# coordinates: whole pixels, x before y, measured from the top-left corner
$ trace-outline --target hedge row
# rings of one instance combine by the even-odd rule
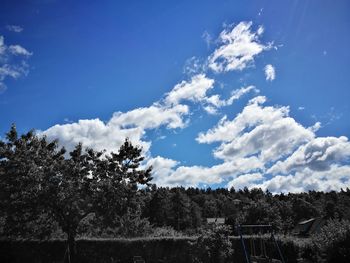
[[[117,262],[124,263],[133,262],[133,256],[140,256],[144,258],[147,263],[158,263],[162,262],[173,263],[191,263],[195,249],[196,242],[196,238],[189,237],[175,238],[163,238],[118,239],[77,240],[77,251],[81,262],[88,263],[113,263]],[[56,263],[63,262],[63,258],[66,250],[66,245],[65,241],[59,240],[52,240],[50,241],[0,241],[0,262],[17,263]],[[292,242],[283,242],[281,246],[286,262],[291,263],[297,262],[297,256],[299,252],[299,248]],[[242,247],[239,238],[231,238],[234,254],[234,263],[244,263],[244,257]],[[266,242],[266,250],[276,258],[278,258],[277,252],[272,243]],[[260,254],[260,241],[255,239],[256,254]],[[246,238],[246,245],[248,250],[251,249],[252,242]]]

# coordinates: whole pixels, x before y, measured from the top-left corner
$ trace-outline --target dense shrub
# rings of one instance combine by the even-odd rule
[[[170,237],[148,238],[118,239],[89,239],[77,240],[77,250],[80,262],[87,263],[101,263],[105,262],[114,263],[132,262],[133,256],[141,256],[148,263],[158,263],[162,262],[173,263],[209,263],[213,262],[217,263],[224,262],[245,263],[242,247],[239,237],[227,237],[225,230],[221,228],[211,231],[209,230],[198,238],[194,237]],[[62,262],[67,246],[65,240],[37,241],[10,241],[2,240],[0,243],[0,262],[13,263],[20,263],[24,262],[29,263],[54,263]],[[299,249],[299,243],[281,239],[281,249],[287,263],[296,263]],[[273,254],[277,252],[272,243],[268,243],[267,251]],[[275,254],[274,259],[279,257]],[[247,237],[246,242],[250,243]]]
[[[233,251],[232,244],[227,234],[229,232],[227,227],[220,226],[213,229],[209,229],[206,233],[202,234],[192,245],[192,253],[191,251],[192,262],[199,263],[217,263],[232,262]]]
[[[350,262],[350,221],[346,220],[330,219],[325,226],[321,228],[320,232],[313,236],[312,240],[312,244],[314,253],[314,261],[321,262],[326,262],[345,263]]]

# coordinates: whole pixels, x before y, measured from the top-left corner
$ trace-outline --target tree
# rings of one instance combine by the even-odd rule
[[[0,205],[5,211],[5,225],[14,232],[24,231],[19,226],[24,222],[26,223],[36,221],[43,217],[58,223],[63,232],[67,234],[68,248],[71,256],[70,261],[75,262],[75,239],[79,225],[85,217],[93,213],[105,226],[114,226],[123,215],[128,212],[128,208],[137,202],[136,194],[139,184],[147,184],[151,179],[151,168],[141,169],[140,164],[145,159],[141,155],[141,148],[133,146],[127,138],[117,153],[106,154],[105,152],[88,149],[84,150],[82,145],[78,144],[73,151],[66,157],[64,148],[59,148],[57,141],[47,142],[46,138],[37,136],[33,131],[19,137],[14,125],[11,129],[7,134],[6,141],[0,141]]]
[[[176,188],[174,194],[172,198],[172,208],[174,217],[173,220],[172,226],[177,230],[183,230],[191,226],[191,201],[187,195],[184,191],[181,191],[181,188]]]
[[[45,138],[40,138],[34,135],[33,130],[19,137],[14,124],[6,136],[6,141],[0,141],[0,199],[1,211],[3,211],[4,223],[4,231],[8,236],[15,235],[18,237],[36,234],[38,230],[43,229],[43,225],[48,226],[53,223],[50,219],[51,215],[47,213],[47,209],[42,210],[43,193],[45,185],[44,180],[45,176],[50,176],[55,169],[57,164],[64,160],[64,149],[57,149],[57,142],[48,143]],[[37,225],[41,227],[32,228]]]
[[[151,222],[157,226],[161,227],[164,226],[170,225],[173,217],[172,202],[171,203],[172,197],[172,196],[168,188],[159,188],[154,190],[154,192],[151,202],[150,200],[149,208],[150,212],[149,214]]]

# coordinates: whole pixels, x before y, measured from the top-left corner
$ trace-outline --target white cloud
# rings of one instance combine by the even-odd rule
[[[217,115],[218,113],[218,111],[216,107],[210,106],[208,105],[204,107],[204,109],[208,114],[213,115]]]
[[[23,28],[21,26],[15,25],[8,25],[7,24],[6,29],[13,32],[19,33],[23,31]]]
[[[9,52],[10,52],[15,55],[31,56],[33,54],[21,46],[19,45],[10,45],[8,48]]]
[[[20,66],[7,64],[3,64],[0,68],[0,80],[3,81],[6,77],[10,77],[16,79],[20,77],[22,75],[26,75],[26,69]]]
[[[267,44],[267,45],[260,43],[259,38],[263,32],[263,27],[260,26],[256,32],[251,30],[252,22],[241,22],[231,30],[227,29],[221,32],[220,37],[220,42],[223,44],[219,48],[215,50],[213,54],[209,57],[208,62],[209,68],[216,72],[225,72],[235,70],[242,70],[248,66],[253,65],[254,61],[254,57],[261,53],[262,51],[267,50],[271,48],[271,44]]]
[[[221,144],[214,152],[214,155],[218,158],[226,160],[230,160],[239,157],[250,156],[248,155],[258,154],[261,159],[264,163],[271,161],[274,161],[290,154],[298,146],[313,139],[314,137],[314,133],[308,129],[305,128],[296,122],[293,118],[287,117],[282,118],[266,124],[263,123],[256,126],[250,131],[239,135],[230,142]]]
[[[112,119],[109,121],[112,125],[124,128],[125,127],[139,127],[145,129],[149,129],[156,128],[160,126],[165,125],[170,129],[180,128],[184,128],[186,124],[183,120],[183,116],[189,114],[189,109],[187,105],[183,105],[179,104],[169,108],[163,107],[159,105],[153,105],[149,107],[139,108],[129,111],[125,113],[119,112],[114,113]]]
[[[213,88],[214,80],[206,77],[204,74],[199,74],[192,77],[190,81],[183,81],[175,86],[170,92],[166,94],[166,96],[164,100],[167,105],[174,105],[178,104],[181,100],[188,100],[196,102],[199,102],[205,99],[207,91]]]
[[[244,95],[252,91],[256,93],[257,93],[261,92],[256,87],[251,85],[252,86],[244,87],[240,88],[233,91],[230,98],[226,101],[226,105],[232,105],[233,101],[235,101],[239,99]]]
[[[259,93],[260,91],[256,88],[253,86],[249,86],[247,87],[243,87],[239,89],[233,90],[229,99],[225,100],[221,100],[219,95],[217,94],[210,97],[208,97],[205,99],[207,103],[212,105],[216,107],[217,108],[219,108],[223,106],[228,106],[233,104],[233,102],[239,99],[244,95],[252,91],[256,92],[254,93]]]
[[[226,116],[221,119],[217,125],[213,128],[204,133],[203,132],[198,135],[196,139],[199,143],[226,142],[228,142],[234,139],[243,131],[247,128],[250,128],[260,123],[264,123],[267,124],[272,123],[276,120],[280,119],[283,117],[288,116],[289,112],[289,107],[275,107],[269,106],[265,107],[261,107],[260,104],[262,104],[266,101],[266,97],[262,96],[259,96],[249,101],[248,105],[231,121],[227,120]]]
[[[157,169],[154,172],[155,182],[165,186],[197,186],[201,184],[217,184],[241,174],[254,169],[260,169],[264,165],[255,157],[246,158],[242,159],[238,158],[232,161],[212,166],[213,167],[197,166],[182,166],[176,167],[179,163],[175,161],[171,161],[168,159],[157,157]],[[153,159],[148,163],[153,165]]]
[[[184,105],[177,105],[173,107],[167,108],[155,105],[148,107],[135,109],[125,113],[118,112],[114,114],[110,120],[106,123],[98,119],[86,120],[79,120],[79,122],[60,125],[56,125],[41,133],[50,139],[54,139],[58,138],[61,145],[65,146],[69,151],[79,142],[83,143],[83,147],[89,147],[100,150],[106,149],[108,151],[116,151],[127,137],[136,145],[142,146],[146,155],[152,143],[144,140],[144,136],[147,129],[155,129],[165,125],[168,129],[184,128],[186,124],[183,120],[183,116],[188,113],[188,106]]]
[[[269,169],[269,172],[274,174],[281,173],[285,174],[296,170],[300,170],[306,168],[315,171],[326,171],[330,169],[333,164],[345,162],[350,159],[350,143],[345,136],[338,137],[319,137],[312,140],[306,144],[301,146],[288,158],[286,160],[277,162],[276,164]]]
[[[271,48],[271,44],[261,44],[260,38],[264,30],[263,26],[253,31],[251,22],[241,22],[231,30],[226,29],[220,35],[221,46],[213,52],[204,65],[195,57],[191,58],[185,66],[185,72],[191,75],[190,79],[179,83],[159,101],[150,106],[133,109],[127,112],[115,112],[109,121],[104,122],[99,119],[86,120],[54,126],[41,133],[52,139],[57,139],[70,150],[80,141],[86,147],[90,147],[100,150],[117,151],[127,136],[132,143],[143,147],[143,153],[147,158],[144,164],[153,166],[154,183],[164,186],[197,186],[215,184],[223,184],[237,188],[250,187],[260,187],[274,192],[287,191],[302,191],[310,189],[321,190],[338,190],[350,182],[349,170],[350,144],[346,137],[333,137],[317,138],[315,133],[322,125],[318,122],[310,127],[305,127],[291,117],[288,106],[266,106],[267,97],[257,96],[249,101],[242,111],[231,119],[224,115],[212,129],[199,133],[196,139],[198,143],[217,143],[213,151],[213,156],[221,160],[221,163],[211,166],[198,165],[188,166],[183,165],[178,161],[160,156],[152,157],[150,150],[152,141],[148,135],[149,130],[156,130],[157,139],[163,138],[158,128],[181,129],[189,125],[188,118],[191,114],[189,102],[200,104],[208,114],[218,114],[221,107],[232,105],[237,100],[249,92],[260,93],[253,85],[234,90],[228,98],[223,98],[218,94],[213,94],[214,80],[203,73],[208,66],[216,72],[225,72],[233,70],[241,70],[254,64],[255,57],[263,51]],[[6,58],[10,56],[27,57],[32,53],[16,45],[6,46],[0,37],[0,57]],[[3,63],[0,69],[0,91],[2,82],[1,76],[16,78],[25,73],[11,64]],[[266,79],[271,81],[275,79],[275,69],[269,63],[265,68]],[[176,147],[175,143],[169,145]]]
[[[75,123],[59,125],[55,125],[44,131],[40,134],[46,135],[49,140],[58,139],[60,144],[65,147],[68,151],[72,150],[74,146],[81,142],[84,147],[89,147],[98,150],[106,149],[108,152],[113,151],[117,151],[127,137],[131,140],[132,143],[143,147],[144,153],[148,151],[150,146],[150,142],[146,142],[142,140],[144,133],[144,129],[137,127],[123,129],[122,127],[115,126],[110,123],[105,123],[98,119],[92,119],[90,120],[80,120]]]
[[[250,187],[259,187],[276,192],[293,192],[306,191],[311,189],[324,191],[337,190],[346,186],[350,181],[349,165],[350,155],[350,143],[346,137],[316,137],[315,132],[321,127],[319,122],[308,128],[304,127],[289,116],[289,108],[278,106],[263,106],[266,100],[262,95],[250,100],[246,107],[231,122],[226,117],[222,118],[216,126],[205,133],[200,133],[196,140],[202,143],[220,142],[213,152],[215,156],[223,160],[225,164],[237,159],[243,160],[254,157],[261,163],[261,167],[249,169],[233,178],[227,185],[229,187],[233,186],[237,188]]]
[[[8,46],[5,44],[4,37],[0,35],[0,92],[4,92],[7,88],[5,81],[7,78],[11,78],[16,79],[22,76],[26,76],[29,71],[29,67],[26,61],[33,54],[27,50],[23,47],[19,45],[12,45]]]
[[[306,168],[293,174],[285,175],[279,175],[275,176],[270,179],[263,182],[264,183],[255,184],[250,187],[258,187],[264,190],[268,189],[272,192],[276,193],[285,192],[302,192],[311,190],[322,191],[329,191],[333,190],[338,191],[342,188],[342,189],[346,189],[350,184],[350,165],[341,165],[332,164],[327,171],[316,171]]]
[[[190,82],[183,81],[175,86],[166,96],[164,100],[155,103],[148,107],[137,108],[126,112],[115,112],[110,120],[106,123],[98,119],[88,120],[80,120],[75,123],[69,123],[61,125],[56,125],[40,133],[45,135],[50,139],[59,139],[60,144],[71,150],[77,143],[82,142],[85,147],[89,147],[100,150],[105,149],[108,151],[116,151],[127,136],[132,143],[143,147],[144,154],[148,155],[151,142],[145,140],[146,131],[163,127],[170,129],[185,128],[188,123],[185,117],[190,114],[189,106],[179,103],[185,99],[196,102],[204,100],[207,90],[212,88],[214,81],[205,77],[203,74],[193,76]]]
[[[195,74],[199,74],[205,71],[206,67],[200,59],[194,56],[188,59],[187,59],[183,68],[183,73],[184,73],[191,76]]]
[[[147,167],[152,166],[152,169],[153,183],[164,186],[168,184],[167,182],[167,178],[170,177],[173,172],[174,167],[176,167],[179,163],[179,162],[168,158],[160,157],[162,156],[158,156],[148,160],[147,165]]]
[[[274,65],[269,64],[265,66],[264,69],[265,74],[267,82],[268,81],[272,81],[274,80],[276,76],[275,69],[273,66]]]
[[[211,35],[206,31],[204,31],[204,33],[202,35],[203,40],[204,40],[207,45],[208,49],[209,47],[213,41],[213,39]]]
[[[236,189],[242,189],[245,187],[249,187],[255,184],[259,181],[260,181],[264,178],[262,174],[260,173],[253,173],[249,174],[244,174],[237,177],[232,180],[227,184],[227,188],[231,188],[233,187]]]

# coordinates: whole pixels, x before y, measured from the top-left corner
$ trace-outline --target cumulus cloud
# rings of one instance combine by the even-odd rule
[[[209,143],[217,141],[222,142],[214,151],[214,156],[218,158],[226,161],[253,155],[257,154],[264,163],[277,160],[291,154],[298,146],[310,141],[316,136],[311,128],[306,128],[296,122],[293,118],[289,117],[289,107],[277,107],[269,106],[265,107],[262,105],[267,98],[259,96],[250,101],[240,114],[238,114],[231,122],[225,117],[221,119],[217,126],[206,133],[200,133],[196,140],[201,143]]]
[[[346,137],[317,137],[316,133],[321,127],[319,121],[310,127],[305,127],[290,116],[289,106],[268,106],[266,96],[256,96],[250,100],[241,111],[232,119],[224,115],[214,127],[199,133],[195,139],[198,143],[215,144],[212,153],[219,163],[212,166],[199,165],[185,166],[179,161],[161,156],[152,157],[150,150],[152,142],[147,133],[151,130],[157,130],[157,138],[164,138],[158,133],[160,128],[171,130],[188,127],[192,104],[199,104],[208,114],[218,114],[221,107],[229,106],[246,94],[251,92],[256,94],[260,92],[255,86],[242,87],[233,91],[230,96],[223,98],[215,89],[214,80],[205,74],[208,67],[217,73],[244,69],[254,64],[255,57],[265,50],[271,49],[272,45],[261,43],[260,38],[264,30],[262,26],[253,31],[251,22],[241,22],[233,28],[222,31],[219,40],[221,45],[208,57],[205,65],[193,56],[185,66],[185,72],[192,77],[178,83],[158,101],[147,107],[141,107],[125,112],[116,112],[106,123],[98,119],[86,120],[54,126],[40,133],[51,139],[58,139],[69,150],[80,141],[86,147],[91,147],[99,150],[116,151],[127,136],[133,144],[143,146],[143,154],[147,157],[144,164],[153,166],[154,183],[164,186],[195,186],[219,184],[237,188],[252,187],[260,187],[275,192],[296,192],[310,189],[328,191],[343,188],[350,183],[350,144]],[[17,45],[6,46],[0,37],[0,60],[9,56],[28,58],[32,53]],[[4,80],[1,76],[16,78],[25,73],[8,62],[0,67],[0,91]],[[273,65],[269,64],[265,66],[266,80],[275,80],[275,71]]]
[[[271,48],[271,44],[264,44],[260,42],[259,38],[264,31],[262,25],[256,31],[252,31],[252,22],[241,22],[232,29],[233,30],[227,29],[223,30],[220,35],[219,40],[222,45],[217,49],[213,53],[208,59],[208,65],[214,72],[226,72],[236,70],[242,70],[247,67],[254,64],[254,58],[263,51]]]
[[[23,31],[23,28],[21,26],[15,25],[7,25],[6,28],[9,32],[10,31],[14,32],[19,33]]]
[[[254,157],[238,159],[209,167],[201,166],[180,166],[176,167],[179,163],[165,158],[157,157],[154,173],[155,182],[165,186],[184,186],[188,187],[193,186],[197,186],[201,184],[219,184],[242,173],[256,169],[261,169],[263,165],[259,159]],[[150,160],[149,164],[154,165],[156,161]]]
[[[225,163],[238,159],[242,160],[254,157],[262,163],[261,167],[257,170],[253,168],[245,173],[239,174],[230,181],[226,186],[235,188],[252,187],[258,187],[276,192],[298,192],[312,189],[321,191],[338,190],[346,185],[350,179],[349,171],[350,149],[350,143],[346,137],[317,137],[315,133],[322,125],[318,122],[310,127],[305,127],[289,116],[289,107],[273,106],[263,106],[267,99],[261,95],[250,100],[243,110],[232,120],[228,120],[226,116],[220,120],[216,126],[204,133],[200,133],[197,138],[197,142],[204,143],[220,142],[213,152],[214,156],[220,159]]]
[[[105,149],[108,151],[116,151],[120,146],[125,138],[129,138],[133,144],[142,146],[145,154],[149,150],[151,143],[144,140],[144,136],[147,129],[153,129],[164,126],[170,129],[181,128],[185,127],[185,123],[182,116],[188,114],[188,106],[184,105],[177,105],[173,107],[167,108],[155,105],[149,107],[139,108],[124,113],[120,112],[114,113],[111,119],[106,123],[98,119],[88,120],[80,120],[76,123],[73,123],[53,126],[42,133],[50,139],[59,139],[60,143],[68,149],[71,150],[73,146],[82,141],[84,147],[89,147],[100,150]]]
[[[259,154],[259,156],[264,163],[267,162],[276,160],[288,155],[299,145],[309,141],[314,137],[314,133],[308,129],[305,128],[299,124],[292,118],[285,117],[271,123],[265,124],[259,124],[250,131],[242,134],[228,143],[224,143],[214,151],[214,155],[218,158],[228,160],[239,157],[248,156],[254,154]]]
[[[205,108],[204,109],[208,114],[213,115],[217,115],[218,113],[218,109],[215,107],[208,105],[203,107]]]
[[[341,189],[346,189],[350,184],[350,165],[340,165],[334,164],[330,165],[329,169],[324,171],[316,171],[311,169],[307,167],[299,171],[294,174],[283,175],[279,175],[275,176],[268,180],[265,180],[264,182],[251,185],[251,187],[256,187],[261,188],[264,190],[269,189],[272,193],[288,192],[302,192],[311,190],[324,191],[331,191],[333,190],[338,191]]]
[[[306,168],[308,168],[313,171],[325,171],[329,170],[333,164],[345,162],[350,159],[350,143],[345,136],[338,137],[320,137],[316,138],[301,146],[289,157],[286,160],[277,162],[276,164],[269,169],[269,172],[274,174],[281,173],[285,174],[295,170],[300,170]]]
[[[183,100],[187,100],[197,102],[199,102],[205,99],[207,91],[213,88],[214,80],[206,77],[205,74],[199,74],[192,77],[190,81],[183,81],[176,85],[170,92],[166,94],[166,96],[164,100],[167,105],[175,105]]]
[[[127,127],[140,127],[144,129],[149,129],[156,128],[163,125],[170,129],[181,128],[185,128],[185,123],[182,116],[189,114],[189,108],[187,105],[183,105],[179,104],[174,106],[175,107],[166,108],[159,105],[153,105],[149,107],[139,108],[129,111],[125,113],[119,112],[114,113],[112,118],[109,123],[112,125],[124,128]]]
[[[269,64],[264,67],[265,76],[267,81],[272,81],[274,80],[276,76],[275,69],[273,66],[274,65]]]
[[[143,151],[145,155],[149,155],[150,141],[146,141],[145,137],[147,130],[156,129],[163,127],[170,129],[180,129],[186,127],[188,122],[185,118],[189,113],[189,106],[183,104],[179,104],[181,100],[187,99],[195,101],[200,100],[205,96],[206,90],[212,88],[213,80],[208,79],[203,75],[197,75],[192,78],[190,82],[182,82],[176,85],[172,91],[168,93],[165,99],[148,107],[137,108],[126,112],[115,112],[108,122],[104,122],[99,119],[87,120],[80,120],[74,123],[69,123],[61,125],[56,125],[40,133],[47,136],[50,139],[59,139],[60,144],[70,150],[79,142],[83,143],[83,147],[89,147],[100,150],[105,149],[108,151],[116,151],[128,136],[132,143],[143,147]]]
[[[27,63],[27,59],[33,54],[27,50],[23,47],[19,45],[6,45],[4,41],[4,37],[0,35],[0,92],[4,92],[7,88],[5,82],[7,78],[11,78],[16,79],[22,76],[27,75],[29,71],[29,67]]]
[[[117,151],[127,137],[130,139],[133,144],[142,146],[145,154],[149,150],[150,142],[143,141],[144,130],[140,127],[124,128],[116,126],[109,122],[105,123],[98,119],[92,119],[88,120],[80,120],[75,123],[66,124],[53,126],[41,133],[46,136],[50,140],[59,139],[60,145],[64,146],[68,151],[72,150],[74,146],[81,142],[84,147],[93,148],[97,150],[102,150],[106,149],[108,152],[113,151]]]
[[[214,128],[210,129],[206,132],[200,132],[196,139],[200,143],[224,142],[228,142],[234,139],[244,130],[260,123],[269,124],[288,115],[289,111],[289,107],[274,107],[270,106],[262,107],[261,104],[265,103],[267,97],[259,96],[254,98],[249,101],[247,106],[232,120],[227,120],[227,116],[223,117]]]
[[[256,184],[257,182],[262,180],[264,178],[262,174],[260,173],[251,173],[249,174],[244,174],[237,177],[230,181],[227,185],[228,188],[242,189],[245,187],[249,187]]]

